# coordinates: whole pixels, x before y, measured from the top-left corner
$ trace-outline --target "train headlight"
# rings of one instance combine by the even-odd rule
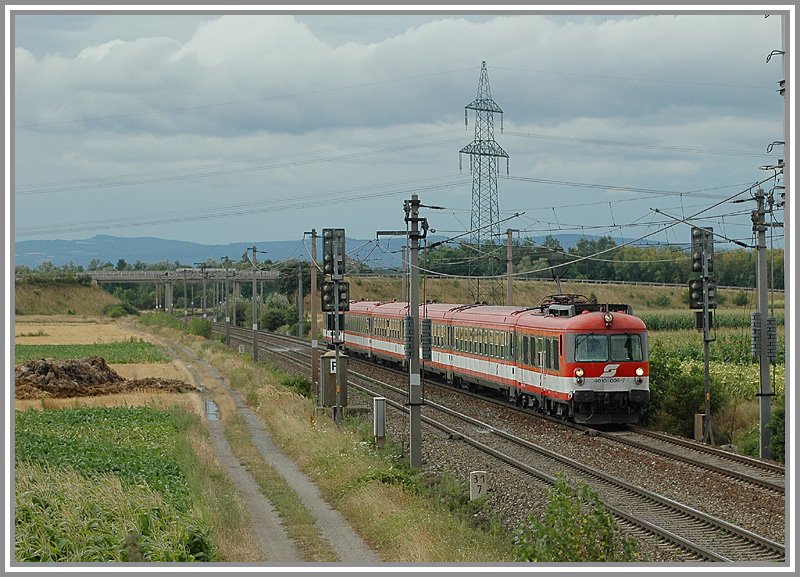
[[[608,312],[604,314],[604,322],[608,328],[611,324],[613,320],[613,316],[612,314]]]
[[[584,378],[584,372],[583,368],[579,367],[577,367],[574,371],[575,378],[576,382],[578,385],[582,385],[584,381],[583,376]]]
[[[644,370],[642,367],[638,367],[635,372],[636,376],[641,377],[644,375]]]

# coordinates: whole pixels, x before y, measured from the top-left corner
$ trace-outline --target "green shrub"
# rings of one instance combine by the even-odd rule
[[[287,309],[285,309],[274,307],[268,307],[261,313],[261,325],[265,330],[273,332],[280,327],[287,324]]]
[[[112,318],[118,318],[124,316],[128,314],[124,307],[120,304],[114,304],[110,305],[103,310],[104,314]]]
[[[638,560],[638,552],[634,540],[623,537],[615,520],[605,507],[596,492],[580,480],[573,486],[569,485],[563,472],[558,473],[555,486],[549,490],[549,503],[540,521],[535,512],[516,531],[514,537],[514,551],[516,560],[526,562],[631,562]]]
[[[760,452],[760,428],[759,424],[755,424],[744,432],[736,441],[737,451],[745,456],[758,457]]]
[[[659,341],[650,344],[650,401],[645,407],[642,419],[643,424],[650,424],[658,418],[663,419],[661,425],[671,433],[692,437],[694,428],[694,414],[704,412],[705,386],[704,368],[700,365],[683,363],[681,357],[665,351],[666,346]],[[712,415],[728,403],[729,393],[721,383],[711,375],[710,381],[711,407]]]
[[[738,306],[743,307],[748,305],[750,301],[750,297],[746,291],[740,290],[734,296],[732,301],[734,305]]]
[[[172,328],[182,330],[184,326],[182,321],[171,313],[161,311],[159,312],[152,312],[142,315],[139,322],[147,326],[156,326]]]
[[[310,398],[313,396],[312,383],[310,379],[301,376],[285,375],[280,380],[280,385],[290,389],[305,397]]]
[[[776,404],[773,408],[770,420],[765,427],[770,432],[769,451],[773,459],[785,464],[785,398],[782,397],[777,400]]]
[[[202,336],[207,339],[211,339],[212,329],[212,325],[207,319],[193,318],[189,321],[188,328],[188,333],[194,335]]]

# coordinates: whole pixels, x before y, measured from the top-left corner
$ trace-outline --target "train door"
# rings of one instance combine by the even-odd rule
[[[536,340],[536,359],[538,379],[538,386],[543,389],[544,389],[546,385],[544,369],[546,365],[546,360],[545,339],[539,336]]]
[[[370,359],[373,355],[373,338],[372,340],[373,332],[373,317],[367,317],[367,340],[366,338],[367,344],[367,354]]]
[[[453,369],[453,351],[455,344],[454,334],[455,330],[452,325],[446,325],[446,335],[447,341],[445,345],[447,349],[447,360],[446,379],[448,383],[453,383],[454,378]]]

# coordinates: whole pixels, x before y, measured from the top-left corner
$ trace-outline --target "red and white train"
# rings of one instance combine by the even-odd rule
[[[649,399],[649,374],[647,330],[642,320],[633,315],[630,306],[591,303],[578,295],[554,295],[533,308],[432,303],[420,304],[420,319],[430,319],[431,337],[431,360],[422,361],[423,371],[442,375],[449,383],[473,389],[479,386],[497,390],[517,404],[587,424],[636,423]],[[404,322],[410,311],[406,302],[351,301],[342,337],[348,354],[401,363],[405,361]],[[328,330],[326,340],[331,343],[331,334]]]

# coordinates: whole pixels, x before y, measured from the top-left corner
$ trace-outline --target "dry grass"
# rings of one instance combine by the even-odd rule
[[[102,316],[103,309],[109,305],[119,303],[119,300],[106,291],[97,286],[55,285],[39,285],[17,284],[15,288],[14,297],[15,315],[65,315],[88,316]]]
[[[232,419],[228,419],[225,428],[225,433],[233,451],[260,486],[261,491],[275,508],[289,536],[301,551],[306,562],[335,562],[339,560],[337,555],[328,542],[323,538],[314,518],[293,490],[279,472],[265,462],[263,457],[252,443],[249,430],[243,418],[238,416]]]
[[[122,342],[130,339],[135,334],[121,321],[106,318],[64,315],[58,315],[48,316],[36,315],[15,318],[15,343],[20,344],[92,344]]]
[[[261,561],[263,557],[252,533],[248,510],[244,502],[228,477],[226,471],[219,463],[207,437],[192,432],[189,437],[192,450],[205,480],[200,489],[209,521],[214,530],[214,540],[219,548],[221,561],[244,563]]]
[[[149,378],[158,378],[168,380],[178,380],[186,382],[191,382],[191,376],[185,368],[179,362],[174,361],[170,363],[142,363],[110,364],[109,366],[122,377],[129,380],[133,380]]]
[[[71,409],[81,407],[127,407],[146,406],[154,408],[163,409],[176,405],[185,410],[200,416],[204,415],[203,398],[197,393],[165,393],[146,391],[141,392],[69,398],[16,399],[14,404],[16,410],[24,410],[28,409],[43,410]]]

